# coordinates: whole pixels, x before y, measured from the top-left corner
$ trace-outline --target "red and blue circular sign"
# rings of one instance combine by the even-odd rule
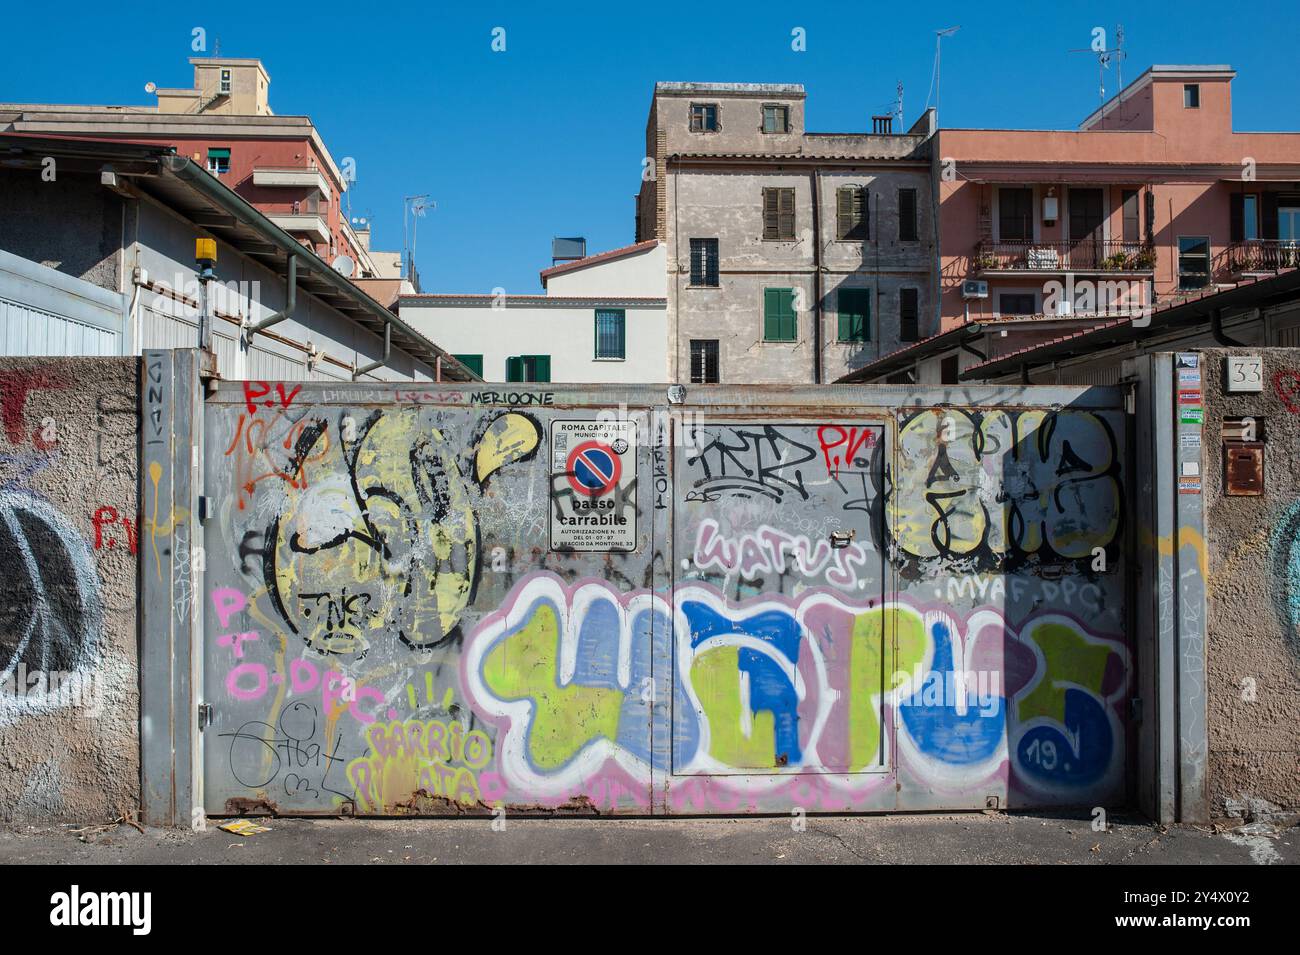
[[[611,447],[599,441],[587,441],[574,447],[569,455],[566,469],[569,482],[575,491],[588,497],[597,497],[607,493],[616,487],[621,476],[621,460]]]

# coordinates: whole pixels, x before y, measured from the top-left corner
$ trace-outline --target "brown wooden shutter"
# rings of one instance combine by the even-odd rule
[[[1244,193],[1231,193],[1230,198],[1230,242],[1240,242],[1244,240]]]
[[[1279,223],[1278,211],[1279,205],[1277,192],[1262,192],[1261,197],[1261,238],[1274,240],[1278,238]]]
[[[778,229],[778,190],[766,187],[763,192],[764,239],[775,239],[779,238]]]
[[[780,211],[778,223],[780,238],[794,238],[795,232],[795,198],[794,189],[790,188],[780,189]]]
[[[853,222],[853,209],[856,190],[852,187],[842,187],[837,190],[837,238],[844,239],[849,237]]]

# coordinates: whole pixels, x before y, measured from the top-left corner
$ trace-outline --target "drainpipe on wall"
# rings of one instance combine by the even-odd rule
[[[259,332],[291,317],[296,307],[297,261],[297,255],[289,255],[288,259],[286,304],[284,308],[250,327],[245,332],[245,344],[251,344],[253,337]]]
[[[367,374],[385,365],[389,360],[391,353],[391,336],[392,324],[387,322],[384,326],[384,347],[382,359],[354,369],[352,378],[354,381]]]
[[[814,248],[814,331],[813,339],[814,349],[814,384],[822,383],[822,296],[820,216],[820,169],[814,167],[812,174],[812,221]]]

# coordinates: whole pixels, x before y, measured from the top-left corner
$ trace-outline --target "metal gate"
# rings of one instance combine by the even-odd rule
[[[831,387],[822,389],[511,386],[387,386],[222,381],[205,402],[202,803],[209,815],[237,812],[396,814],[547,810],[655,813],[876,810],[1118,804],[1125,801],[1130,657],[1125,598],[1126,418],[1120,389]]]

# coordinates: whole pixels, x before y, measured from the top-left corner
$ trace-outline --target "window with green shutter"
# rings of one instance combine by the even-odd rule
[[[483,375],[483,354],[460,354],[451,356],[468,369],[481,378]]]
[[[838,341],[861,343],[870,341],[870,326],[871,290],[862,288],[840,288],[837,294],[838,307]]]
[[[519,383],[534,382],[550,382],[550,355],[521,355],[507,358],[506,367],[506,381]]]
[[[797,323],[794,305],[794,290],[787,288],[769,288],[764,290],[764,341],[792,342],[797,340]]]

